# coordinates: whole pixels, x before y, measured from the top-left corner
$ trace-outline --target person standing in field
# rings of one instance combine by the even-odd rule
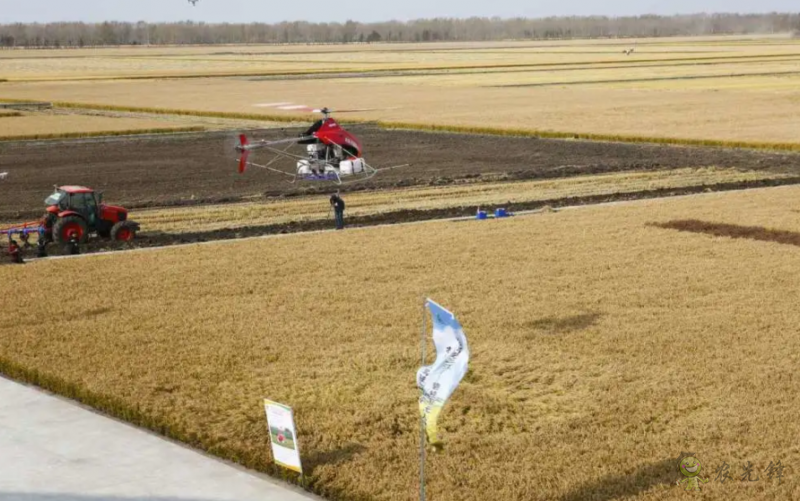
[[[9,254],[13,263],[19,264],[23,264],[24,262],[19,245],[17,243],[14,239],[9,237]]]
[[[44,223],[38,228],[37,251],[37,257],[42,258],[47,257],[47,249],[46,251],[47,240]]]
[[[69,235],[68,250],[70,255],[80,255],[80,248],[77,234],[73,232]]]
[[[336,229],[341,231],[344,227],[344,216],[345,204],[344,200],[340,196],[338,190],[337,193],[331,196],[330,201],[332,207],[335,213]]]

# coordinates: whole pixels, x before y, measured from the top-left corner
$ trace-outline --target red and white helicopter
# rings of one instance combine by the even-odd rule
[[[248,167],[254,167],[282,174],[294,178],[289,182],[306,181],[325,181],[343,184],[369,180],[379,172],[409,166],[403,165],[380,169],[370,166],[363,158],[363,146],[358,138],[343,128],[331,115],[333,111],[327,108],[313,109],[303,107],[302,111],[321,113],[322,117],[298,137],[267,141],[250,142],[245,134],[240,135],[236,150],[240,155],[238,161],[240,174],[244,174]],[[250,153],[255,150],[265,150],[274,156],[267,164],[258,164],[250,161]],[[297,144],[305,147],[305,154],[291,152],[290,149]],[[281,168],[279,162],[289,160],[296,164],[292,167]],[[370,110],[343,110],[336,113],[343,113]],[[294,111],[302,107],[292,107]]]

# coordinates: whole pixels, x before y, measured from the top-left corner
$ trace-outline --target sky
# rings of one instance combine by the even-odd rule
[[[604,0],[552,0],[548,1],[514,0],[388,0],[304,0],[300,1],[238,0],[199,0],[195,7],[186,0],[0,0],[0,23],[73,21],[96,22],[109,20],[157,22],[161,21],[248,22],[274,22],[301,20],[316,22],[343,22],[349,19],[362,22],[439,17],[497,16],[502,17],[544,17],[554,15],[622,15],[694,13],[699,12],[799,12],[798,0]]]

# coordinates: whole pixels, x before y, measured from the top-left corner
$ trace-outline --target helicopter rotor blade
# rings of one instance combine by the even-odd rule
[[[341,109],[331,109],[326,107],[316,108],[310,107],[306,105],[299,105],[288,102],[277,102],[273,103],[263,103],[255,104],[254,107],[272,108],[283,111],[288,111],[330,114],[367,112],[392,110],[400,107],[380,108],[363,108]]]
[[[285,105],[276,107],[276,109],[284,111],[291,111],[312,112],[317,112],[313,108],[303,105]]]
[[[355,113],[363,112],[382,111],[397,109],[399,109],[396,107],[392,108],[364,108],[342,109],[334,109],[336,110],[328,109],[318,109],[312,111],[316,113],[321,113],[326,112],[330,114]]]

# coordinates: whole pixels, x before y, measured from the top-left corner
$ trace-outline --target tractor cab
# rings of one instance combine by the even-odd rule
[[[59,214],[71,211],[80,215],[92,226],[96,226],[99,211],[100,203],[94,192],[87,188],[79,187],[64,187],[58,189],[49,197],[44,201],[48,208],[48,212]]]
[[[107,205],[102,202],[102,194],[97,194],[92,189],[80,186],[62,186],[57,188],[45,201],[47,207],[44,228],[50,240],[60,243],[68,243],[73,235],[80,242],[85,242],[89,234],[96,233],[103,237],[126,241],[132,240],[139,228],[138,224],[128,221],[128,210],[122,207]]]

